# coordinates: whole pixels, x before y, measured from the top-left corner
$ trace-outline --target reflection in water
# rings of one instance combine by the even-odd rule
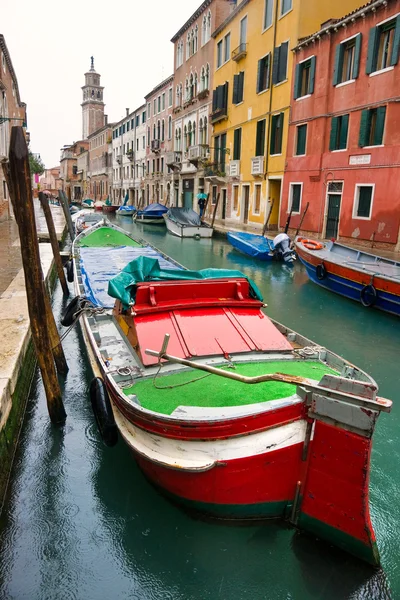
[[[38,378],[32,391],[9,495],[0,522],[0,598],[30,599],[132,599],[210,600],[321,599],[386,599],[400,596],[400,577],[398,569],[400,508],[398,472],[399,454],[398,438],[399,410],[380,418],[375,438],[371,484],[371,510],[385,571],[376,572],[348,556],[278,523],[237,526],[196,520],[162,497],[143,477],[123,443],[112,449],[105,448],[100,441],[91,411],[88,393],[91,375],[81,337],[76,328],[65,340],[64,347],[70,369],[65,384],[65,403],[68,416],[66,426],[60,430],[49,425],[43,388]],[[380,384],[382,395],[396,398],[398,375],[398,319],[374,311],[366,311],[356,304],[325,291],[309,282],[300,263],[287,270],[279,263],[268,264],[250,259],[232,250],[221,235],[211,240],[182,240],[166,233],[162,227],[135,225],[124,219],[137,237],[144,237],[190,269],[211,267],[239,269],[254,280],[264,295],[269,315],[334,350],[371,372]],[[57,308],[63,303],[59,288],[54,301]]]

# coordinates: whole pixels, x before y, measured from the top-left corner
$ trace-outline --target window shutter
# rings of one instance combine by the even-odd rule
[[[341,43],[336,46],[335,59],[333,77],[333,86],[336,86],[341,80],[342,69],[343,63],[343,55]]]
[[[288,42],[284,42],[286,43],[281,44],[280,49],[279,61],[278,76],[278,80],[279,82],[284,81],[287,77],[287,70],[288,48]]]
[[[296,66],[295,72],[294,93],[294,99],[296,99],[300,97],[301,74],[302,69],[302,65],[298,64]]]
[[[222,87],[222,94],[223,98],[222,103],[223,101],[222,108],[227,109],[228,105],[228,82],[226,82]]]
[[[305,123],[304,125],[302,125],[298,126],[297,131],[296,155],[304,155],[305,153],[306,148],[307,126]]]
[[[338,117],[332,117],[331,121],[331,125],[330,140],[329,149],[330,151],[338,149],[337,148],[337,143],[338,123]]]
[[[309,94],[313,94],[314,90],[315,82],[316,60],[316,56],[312,56],[310,60],[311,61],[310,68],[310,75],[308,91]]]
[[[369,34],[368,50],[366,68],[366,73],[369,74],[376,70],[376,54],[377,46],[379,38],[379,31],[378,27],[372,27]]]
[[[256,91],[258,94],[261,90],[261,75],[263,71],[264,59],[260,59],[258,62],[257,78],[257,82]]]
[[[349,116],[350,115],[346,114],[341,116],[341,122],[340,132],[339,143],[339,148],[337,149],[346,149],[347,145],[348,131]]]
[[[279,80],[278,79],[279,62],[280,56],[280,47],[278,47],[274,49],[273,65],[272,80],[272,84],[277,84]]]
[[[382,144],[383,140],[384,129],[386,110],[386,106],[381,106],[376,109],[377,113],[375,129],[374,136],[373,145],[378,145]]]
[[[244,71],[243,71],[239,73],[239,83],[238,100],[239,102],[243,102],[244,96]]]
[[[234,75],[233,84],[233,93],[232,100],[233,104],[237,104],[238,102],[239,82],[239,77],[238,75]]]
[[[220,109],[224,108],[224,86],[218,86],[217,89],[217,110]]]
[[[352,78],[355,79],[357,78],[359,74],[360,60],[361,51],[362,39],[362,34],[360,33],[356,36],[355,45],[355,51],[353,67],[352,74]]]
[[[270,85],[270,80],[271,60],[271,53],[268,53],[268,54],[265,59],[265,63],[266,75],[265,80],[266,78],[266,89],[269,89]]]
[[[275,154],[275,140],[276,132],[277,116],[272,116],[271,119],[271,128],[270,147],[270,154]]]
[[[233,160],[240,160],[241,154],[241,128],[239,129],[234,130],[234,149]]]
[[[398,15],[396,19],[396,23],[394,37],[392,52],[390,64],[392,66],[396,65],[398,61],[399,56],[400,42],[400,15]]]
[[[265,139],[265,127],[266,123],[265,119],[257,122],[256,139],[256,143],[255,156],[262,156],[264,155],[265,145],[264,147]]]
[[[277,146],[275,149],[276,153],[280,154],[282,151],[283,128],[284,119],[284,115],[285,114],[281,113],[277,116],[277,124],[279,119],[279,136],[277,140]]]
[[[215,89],[214,91],[213,89],[212,106],[212,112],[216,112],[215,111],[217,107],[217,89]]]
[[[369,112],[371,112],[367,109],[366,109],[362,111],[361,116],[360,126],[359,139],[359,147],[363,147],[368,145],[369,129],[370,118]]]

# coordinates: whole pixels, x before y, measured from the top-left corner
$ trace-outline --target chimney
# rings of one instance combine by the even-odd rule
[[[104,125],[108,125],[108,115],[104,114]]]
[[[129,116],[129,108],[126,108],[126,116]]]

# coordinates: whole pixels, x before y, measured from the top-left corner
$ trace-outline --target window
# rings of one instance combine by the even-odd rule
[[[214,121],[222,116],[226,116],[227,112],[228,96],[228,81],[226,83],[217,87],[213,92],[212,108],[213,118]]]
[[[217,198],[217,186],[213,186],[212,189],[212,199],[211,204],[214,205],[216,204]]]
[[[257,93],[267,90],[269,87],[270,73],[271,53],[268,53],[265,57],[261,58],[258,62],[257,83]]]
[[[150,119],[151,115],[151,103],[149,102],[147,106],[147,119]]]
[[[158,113],[162,112],[161,111],[161,96],[158,96],[157,101],[157,105]]]
[[[162,123],[162,127],[161,140],[164,141],[165,139],[165,121],[163,118]]]
[[[283,127],[284,113],[280,113],[271,117],[271,128],[270,151],[270,155],[281,154],[282,152],[282,147]]]
[[[313,93],[314,91],[315,72],[316,64],[316,58],[317,57],[313,56],[308,59],[296,65],[295,75],[294,92],[294,98],[296,99]]]
[[[234,75],[233,86],[233,95],[232,100],[233,104],[238,104],[242,102],[243,102],[244,86],[244,71],[243,71],[238,74]]]
[[[333,84],[334,86],[347,81],[350,81],[357,78],[359,74],[360,57],[361,53],[362,33],[342,43],[337,45],[336,49],[335,58],[333,78]]]
[[[142,124],[144,124],[146,120],[146,111],[143,111],[142,116]]]
[[[162,96],[162,110],[165,110],[165,93],[163,93]]]
[[[224,62],[226,62],[229,60],[230,56],[230,33],[228,33],[224,38]]]
[[[226,134],[222,134],[221,136],[216,136],[214,139],[214,162],[218,165],[218,169],[224,172],[225,170],[225,165],[226,143]]]
[[[371,219],[371,214],[372,204],[374,192],[374,185],[357,184],[355,188],[355,193],[353,211],[353,218],[367,219]]]
[[[306,148],[307,128],[307,124],[303,124],[298,126],[297,127],[296,146],[296,150],[295,155],[300,156],[305,155],[306,153]]]
[[[368,74],[396,65],[399,57],[400,37],[400,14],[394,19],[372,28],[369,35],[368,51],[366,69],[366,73]]]
[[[233,160],[240,160],[241,156],[241,144],[242,130],[243,129],[239,128],[234,130],[234,141],[233,156]]]
[[[265,151],[265,138],[266,124],[266,120],[264,119],[262,120],[257,122],[256,136],[255,155],[256,156],[263,156]]]
[[[220,40],[217,44],[217,68],[218,68],[222,65],[223,59],[223,40]]]
[[[173,117],[169,116],[168,121],[168,138],[169,140],[172,139],[172,118]]]
[[[156,115],[157,111],[157,101],[155,98],[153,101],[153,115]]]
[[[386,111],[386,106],[376,108],[363,110],[361,116],[359,139],[359,147],[381,145],[383,141]]]
[[[272,79],[272,83],[276,84],[286,80],[287,76],[288,49],[288,42],[284,42],[278,47],[274,48],[273,68]]]
[[[126,124],[126,128],[127,132],[130,130],[130,122],[129,120]]]
[[[329,151],[338,150],[342,150],[347,148],[348,127],[349,119],[349,114],[338,116],[331,119],[331,126]]]
[[[290,10],[292,9],[292,0],[281,0],[281,16],[285,14]]]
[[[246,44],[247,40],[247,16],[240,21],[240,45],[241,47]]]
[[[236,213],[238,209],[239,199],[239,186],[235,185],[234,187],[233,185],[233,209]]]
[[[290,200],[288,210],[289,208],[289,212],[295,213],[300,213],[300,208],[302,192],[302,183],[291,183],[289,192],[290,196]]]
[[[140,115],[137,115],[136,118],[136,127],[139,127],[140,123]]]
[[[168,91],[168,107],[172,107],[173,99],[173,90],[171,86]]]
[[[272,20],[273,4],[273,0],[265,0],[264,17],[263,28],[266,29],[272,25]]]
[[[260,214],[261,200],[261,184],[255,184],[254,193],[254,205],[253,212],[256,214]]]

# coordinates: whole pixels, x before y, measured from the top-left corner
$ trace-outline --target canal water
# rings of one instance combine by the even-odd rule
[[[374,438],[370,490],[371,512],[384,567],[375,572],[356,560],[281,523],[256,524],[245,526],[229,525],[195,519],[166,500],[144,479],[123,443],[109,450],[100,441],[91,411],[88,392],[91,376],[79,330],[75,328],[65,340],[64,347],[70,369],[65,382],[65,405],[68,415],[66,425],[59,430],[50,424],[40,376],[35,376],[8,494],[0,521],[0,598],[6,600],[73,600],[77,599],[198,600],[379,599],[400,598],[400,449],[399,438],[400,416],[398,394],[400,363],[399,320],[334,295],[310,283],[300,263],[292,269],[278,263],[267,264],[247,258],[235,252],[221,235],[210,241],[180,240],[156,226],[135,226],[126,217],[119,222],[136,235],[146,239],[189,268],[221,267],[239,269],[254,280],[263,293],[269,315],[342,355],[372,374],[379,384],[381,394],[396,401],[392,413],[381,415]],[[65,305],[58,285],[54,298],[54,308],[57,318]]]

